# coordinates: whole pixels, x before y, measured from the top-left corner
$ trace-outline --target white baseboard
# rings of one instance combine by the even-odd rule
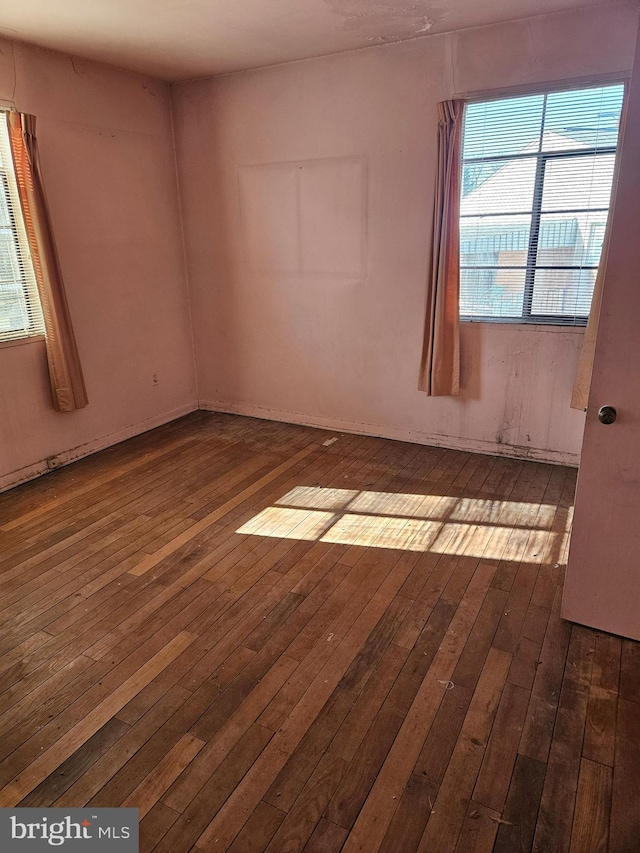
[[[514,458],[523,458],[552,464],[579,467],[579,455],[571,453],[531,447],[526,447],[424,432],[373,424],[349,421],[238,403],[232,403],[224,401],[200,399],[198,408],[209,411],[236,414],[269,420],[280,421],[338,431],[392,439],[413,443],[437,446],[457,450]]]
[[[464,451],[516,458],[523,458],[553,464],[577,467],[579,463],[579,455],[571,453],[449,436],[380,425],[342,420],[237,403],[200,399],[102,436],[55,455],[56,468],[60,467],[155,428],[199,409],[208,411],[235,414],[320,428],[435,446]],[[0,492],[6,490],[51,471],[46,458],[28,466],[0,476]]]
[[[107,448],[188,414],[199,409],[197,401],[193,401],[187,404],[104,435],[78,446],[55,455],[56,469],[91,454]],[[52,470],[49,466],[46,458],[33,464],[4,475],[0,476],[0,492],[4,491],[39,476]]]

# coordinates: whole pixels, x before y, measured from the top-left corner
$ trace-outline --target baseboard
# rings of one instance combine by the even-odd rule
[[[349,433],[353,433],[441,447],[457,450],[514,458],[523,458],[551,464],[579,467],[579,455],[566,452],[520,446],[410,430],[373,424],[349,421],[238,403],[232,403],[224,401],[200,399],[198,408],[209,411],[236,414],[270,420],[286,422]]]
[[[262,419],[292,423],[342,432],[360,434],[459,450],[513,458],[523,458],[552,464],[578,467],[580,455],[537,448],[495,443],[359,422],[355,422],[257,406],[201,399],[105,435],[55,455],[55,469],[155,428],[199,409],[248,416]],[[0,476],[0,493],[49,472],[51,468],[48,460],[44,459],[28,466]]]
[[[198,409],[198,401],[194,401],[169,411],[141,421],[72,448],[55,455],[55,470],[79,459],[107,448],[140,434],[177,419]],[[33,464],[4,475],[0,476],[0,492],[7,490],[27,481],[35,478],[52,470],[50,463],[46,458]]]

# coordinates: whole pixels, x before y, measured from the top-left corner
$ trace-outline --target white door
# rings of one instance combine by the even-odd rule
[[[574,522],[567,569],[562,614],[565,618],[630,638],[640,639],[640,52],[637,47],[628,99],[626,124],[622,141],[618,188],[612,215],[611,241],[603,291],[603,301],[597,338],[593,373],[577,489]],[[611,425],[603,425],[598,418],[599,409],[607,404],[617,409],[617,419]]]

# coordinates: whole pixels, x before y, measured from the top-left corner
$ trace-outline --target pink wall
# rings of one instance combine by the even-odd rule
[[[0,101],[14,99],[17,109],[37,114],[40,146],[50,206],[90,402],[88,407],[74,414],[58,414],[52,410],[47,385],[43,342],[0,346],[0,489],[43,471],[43,460],[57,454],[64,461],[142,431],[194,408],[196,399],[190,319],[178,205],[168,86],[158,81],[3,40],[0,44]]]
[[[176,417],[198,405],[491,452],[522,454],[553,461],[577,461],[584,417],[567,406],[580,338],[580,331],[483,324],[465,325],[462,332],[464,393],[461,399],[429,399],[416,390],[433,173],[436,101],[459,93],[627,71],[632,58],[637,12],[631,5],[612,16],[596,11],[547,16],[175,86],[174,106],[192,305],[185,280],[168,85],[135,74],[5,41],[0,43],[0,98],[36,115],[50,204],[91,405],[72,415],[55,414],[50,404],[42,342],[0,346],[0,489],[42,472],[51,456],[64,462]],[[194,371],[191,311],[198,373],[198,391]]]
[[[178,85],[172,88],[193,315],[200,404],[205,407],[479,450],[576,463],[585,416],[568,408],[581,335],[580,331],[490,324],[464,325],[462,336],[464,393],[460,399],[430,399],[417,391],[434,161],[436,102],[456,94],[628,71],[632,61],[638,9],[621,6],[615,18],[601,10],[557,14]]]
[[[640,337],[638,331],[640,304],[638,273],[640,265],[640,48],[639,42],[628,100],[628,112],[621,153],[618,189],[613,210],[610,248],[605,277],[582,459],[576,495],[575,515],[565,583],[562,616],[613,633],[640,640],[640,380]],[[614,424],[602,425],[596,416],[602,405],[613,405],[619,414]]]

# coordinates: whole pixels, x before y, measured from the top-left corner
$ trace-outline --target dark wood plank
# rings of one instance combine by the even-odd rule
[[[266,850],[270,853],[283,853],[287,851],[302,850],[306,845],[327,804],[331,798],[345,772],[346,766],[344,760],[327,753],[323,757],[305,785]]]
[[[262,853],[269,844],[287,814],[262,800],[228,850],[228,853]]]
[[[515,766],[502,818],[506,822],[499,825],[494,849],[494,853],[530,853],[532,846],[546,771],[546,765],[525,755],[518,755]]]
[[[114,717],[107,722],[99,731],[88,740],[68,759],[59,766],[56,771],[47,778],[19,803],[20,808],[28,808],[49,807],[72,785],[103,755],[124,735],[130,730],[129,726]]]
[[[163,727],[174,712],[175,708],[189,696],[188,692],[178,687],[173,687],[151,708],[108,750],[89,767],[78,780],[55,801],[54,805],[58,807],[76,807],[84,804],[109,782],[139,749],[151,739],[157,731]]]
[[[432,814],[418,847],[419,853],[426,853],[432,849],[454,850],[463,825],[475,782],[482,760],[511,660],[511,655],[502,650],[491,649],[463,725],[461,733],[439,790]]]
[[[382,709],[377,715],[371,727],[349,766],[340,785],[326,808],[325,818],[347,829],[351,828],[385,759],[402,723],[402,718],[386,710]]]
[[[612,800],[610,820],[609,853],[631,853],[637,848],[640,835],[640,814],[636,793],[640,785],[640,704],[619,697],[615,743],[615,754],[613,774]]]
[[[595,650],[582,754],[586,758],[612,767],[614,758],[616,719],[621,651],[621,639],[611,635],[598,633],[595,637]]]
[[[559,611],[562,591],[558,589],[540,655],[540,662],[537,668],[519,752],[543,763],[547,762],[550,749],[571,632],[571,624],[560,618]]]
[[[266,802],[288,811],[334,737],[335,733],[346,716],[353,703],[353,695],[346,690],[336,689],[321,710],[264,796]]]
[[[635,702],[640,704],[640,643],[629,640],[622,640],[620,671],[619,690],[620,696],[624,699]]]
[[[501,818],[499,814],[472,800],[468,806],[467,811],[455,849],[455,853],[489,853],[493,851],[496,836]]]
[[[410,778],[399,802],[397,809],[386,833],[380,848],[380,853],[413,853],[417,848],[432,811],[437,796],[438,786],[423,775],[413,773]]]
[[[221,764],[211,773],[202,773],[202,784],[196,784],[191,797],[182,811],[175,810],[180,816],[157,846],[158,853],[173,853],[190,850],[210,820],[236,786],[268,742],[272,734],[258,725],[254,725],[248,730]],[[161,798],[164,804],[171,807],[174,792],[182,788],[175,782],[171,789]],[[181,800],[177,799],[176,804],[181,805]]]
[[[348,833],[345,829],[322,818],[318,823],[312,835],[303,850],[303,853],[337,853],[341,850]]]
[[[140,851],[149,851],[153,850],[162,838],[176,821],[179,817],[179,814],[165,805],[161,802],[157,802],[147,814],[140,822],[139,829]]]
[[[609,830],[609,818],[611,807],[612,771],[610,767],[583,758],[581,763],[570,849],[570,853],[604,853],[608,850]]]
[[[474,801],[500,813],[504,806],[512,774],[529,699],[529,692],[523,688],[508,682],[504,688],[473,795]]]
[[[542,853],[551,847],[560,853],[569,849],[580,766],[580,757],[585,728],[595,637],[595,633],[579,626],[573,626],[550,753],[533,848],[534,853]]]
[[[456,684],[452,679],[453,688],[446,691],[415,767],[414,772],[429,779],[433,783],[439,785],[444,776],[464,722],[473,693],[471,689]]]

